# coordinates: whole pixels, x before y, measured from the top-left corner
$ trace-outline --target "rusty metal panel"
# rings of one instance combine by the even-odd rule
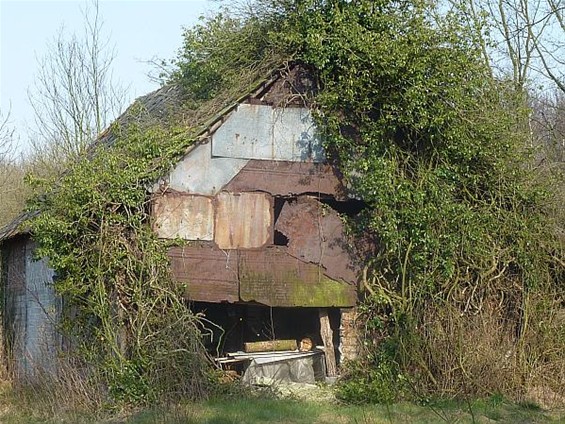
[[[215,241],[220,249],[257,248],[272,243],[273,235],[272,225],[273,217],[272,197],[265,193],[235,193],[221,192],[216,197]]]
[[[222,251],[210,243],[205,245],[176,247],[170,248],[168,253],[171,263],[173,277],[176,281],[186,284],[186,295],[191,300],[217,303],[222,302],[235,302],[239,300],[238,287],[238,251]]]
[[[258,160],[252,160],[224,187],[225,191],[235,192],[250,191],[264,191],[276,196],[288,196],[306,193],[320,193],[332,195],[338,200],[347,199],[347,195],[338,177],[337,172],[331,165],[319,163]]]
[[[357,279],[357,272],[353,265],[353,261],[348,251],[342,220],[336,211],[310,197],[303,196],[294,201],[285,203],[275,225],[275,229],[285,235],[288,239],[288,254],[307,262],[321,264],[325,269],[328,276],[334,279],[341,279],[350,283],[355,283]]]
[[[324,162],[325,154],[309,109],[304,107],[276,108],[270,106],[253,104],[240,104],[236,110],[230,115],[226,121],[212,136],[212,154],[216,157],[293,161],[303,161]]]
[[[247,164],[248,160],[233,158],[220,158],[212,157],[212,153],[211,142],[197,146],[193,149],[178,163],[170,174],[152,188],[154,192],[158,190],[161,185],[176,191],[211,196],[216,194]]]
[[[155,195],[153,199],[153,228],[159,238],[180,238],[188,240],[213,240],[214,222],[214,213],[213,202],[211,198],[203,196],[182,194],[183,193],[165,193],[161,195]]]
[[[273,246],[268,248],[256,251],[241,251],[239,266],[240,288],[240,298],[244,301],[252,301],[275,307],[317,307],[350,306],[355,305],[357,297],[355,287],[342,281],[336,281],[325,275],[320,267],[314,264],[304,262],[287,254],[284,247]]]

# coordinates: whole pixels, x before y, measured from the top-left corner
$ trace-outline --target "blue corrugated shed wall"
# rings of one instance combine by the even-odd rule
[[[56,328],[58,318],[60,314],[60,298],[56,295],[53,285],[53,271],[49,268],[46,260],[35,260],[34,256],[35,244],[28,238],[19,237],[9,241],[3,246],[5,253],[3,263],[3,269],[4,305],[3,312],[5,336],[10,363],[10,370],[18,382],[31,381],[44,374],[55,374],[57,367],[57,355],[62,342]]]

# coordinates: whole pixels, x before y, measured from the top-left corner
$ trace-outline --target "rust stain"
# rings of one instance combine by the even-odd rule
[[[289,239],[288,250],[289,254],[306,262],[321,264],[325,269],[326,274],[333,279],[341,279],[350,283],[355,284],[357,277],[357,272],[353,267],[350,255],[346,248],[346,238],[344,233],[343,222],[336,211],[310,197],[303,196],[295,200],[284,204],[275,226],[275,230],[280,231]]]
[[[172,192],[153,197],[153,228],[159,238],[180,238],[188,240],[213,240],[214,218],[214,212],[212,199],[204,196],[194,195]]]
[[[238,269],[238,251],[223,252],[211,243],[203,243],[195,246],[171,247],[168,252],[171,263],[173,277],[176,281],[186,284],[186,294],[189,300],[211,302],[237,302],[239,298]]]
[[[321,193],[335,196],[336,200],[347,200],[344,188],[340,181],[337,171],[330,165],[318,163],[278,161],[258,160],[250,160],[248,164],[225,186],[224,190],[231,192],[258,191],[264,191],[276,196],[287,196],[308,193]]]
[[[272,225],[273,219],[273,201],[271,196],[265,193],[235,193],[221,192],[216,197],[215,235],[214,240],[220,249],[240,249],[259,248],[272,243],[273,237]]]

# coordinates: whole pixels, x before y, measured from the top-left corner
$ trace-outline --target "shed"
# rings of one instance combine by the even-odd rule
[[[273,339],[300,339],[307,336],[324,347],[329,364],[355,355],[355,332],[352,322],[355,312],[359,266],[353,259],[344,231],[343,216],[357,214],[364,206],[362,201],[348,197],[337,169],[328,162],[310,110],[301,100],[305,90],[311,89],[313,83],[299,66],[287,72],[277,72],[253,91],[212,119],[199,138],[167,175],[163,175],[150,190],[152,228],[161,239],[184,239],[185,243],[168,251],[174,279],[184,284],[191,307],[221,328],[221,332],[210,331],[209,345],[218,352],[241,349],[242,343]],[[24,217],[1,232],[5,329],[15,374],[31,376],[50,369],[62,341],[55,330],[59,301],[53,290],[53,274],[46,261],[33,259],[34,244],[29,235],[20,230]],[[152,116],[166,115],[179,100],[177,88],[164,87],[138,100]],[[111,143],[112,133],[106,132],[97,142]]]

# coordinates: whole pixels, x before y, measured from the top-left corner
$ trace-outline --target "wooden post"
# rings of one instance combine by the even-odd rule
[[[319,308],[320,332],[321,336],[324,346],[326,362],[327,374],[330,378],[331,377],[337,376],[337,367],[334,348],[333,339],[333,332],[331,328],[330,322],[327,309]]]

